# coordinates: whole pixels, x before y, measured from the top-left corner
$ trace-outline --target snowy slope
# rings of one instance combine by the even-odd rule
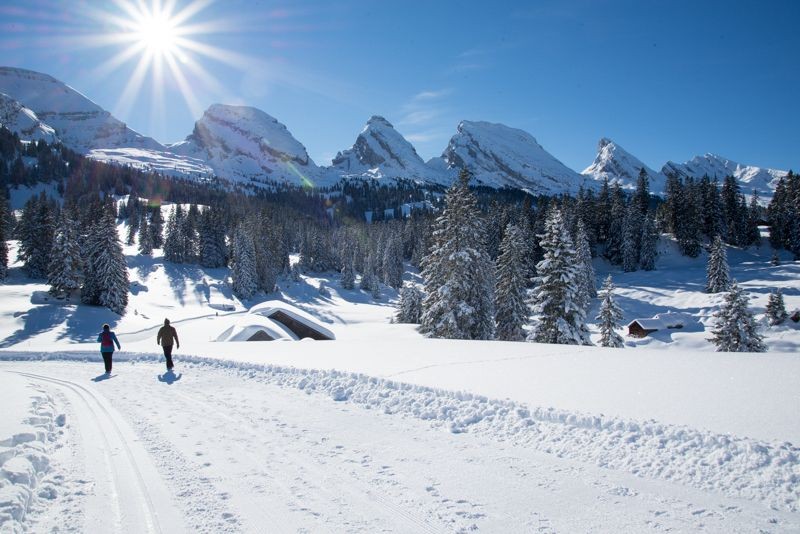
[[[548,193],[577,192],[580,186],[591,181],[570,169],[549,153],[527,132],[500,124],[485,122],[462,121],[441,157],[432,159],[429,164],[435,168],[449,171],[454,178],[461,168],[467,168],[472,174],[475,182],[494,187],[511,187],[523,189],[536,193]]]
[[[163,146],[151,138],[143,136],[132,130],[105,110],[70,87],[48,75],[18,68],[0,67],[0,92],[6,94],[35,112],[39,120],[54,128],[61,141],[68,147],[78,152],[85,153],[94,148],[109,148],[130,147],[163,150]]]
[[[180,155],[165,151],[135,148],[105,148],[92,150],[87,154],[89,158],[109,163],[119,164],[156,172],[166,175],[183,178],[188,177],[198,179],[211,179],[214,175],[214,171],[202,160],[188,156]]]
[[[34,112],[23,105],[6,94],[0,93],[0,126],[4,127],[18,134],[20,139],[35,141],[42,140],[48,143],[52,143],[57,141],[57,137],[54,129],[48,125],[43,123]]]
[[[351,148],[337,154],[328,170],[344,177],[357,177],[381,179],[394,179],[399,178],[425,182],[440,182],[445,175],[427,166],[417,153],[414,147],[383,117],[373,116],[368,121]]]
[[[786,175],[787,171],[744,165],[714,154],[708,153],[703,156],[697,156],[685,163],[681,164],[670,161],[666,163],[662,169],[662,173],[666,175],[674,175],[681,178],[690,177],[698,180],[707,174],[712,179],[716,178],[721,182],[727,176],[731,175],[736,178],[741,188],[742,192],[749,195],[755,189],[763,197],[772,195],[780,178]]]
[[[260,110],[252,107],[215,104],[208,108],[201,119],[196,122],[193,133],[182,142],[170,146],[169,150],[177,154],[203,160],[218,176],[234,181],[265,183],[270,182],[286,182],[296,185],[326,185],[323,171],[310,158],[304,146],[294,138],[285,126],[274,118]]]
[[[663,193],[666,177],[662,174],[653,170],[613,141],[607,138],[602,138],[598,143],[598,150],[595,160],[590,166],[583,170],[582,174],[600,182],[607,179],[611,184],[618,183],[625,189],[635,189],[641,168],[645,168],[650,180],[650,191],[655,194]]]

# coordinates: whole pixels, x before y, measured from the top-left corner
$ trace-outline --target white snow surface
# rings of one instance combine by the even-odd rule
[[[672,241],[662,237],[657,272],[620,273],[599,260],[594,264],[600,279],[612,270],[625,320],[671,313],[687,314],[694,326],[637,340],[626,338],[626,349],[424,339],[413,326],[389,323],[398,295],[384,287],[381,301],[359,290],[342,290],[337,274],[303,274],[299,282],[281,279],[277,293],[242,302],[230,293],[227,270],[166,263],[157,249],[153,258],[137,256],[135,246],[125,247],[132,292],[125,316],[71,302],[45,302],[34,297],[47,286],[24,277],[15,262],[0,293],[0,389],[26,399],[2,414],[0,430],[30,423],[23,411],[32,390],[49,408],[38,456],[46,465],[19,494],[31,495],[18,530],[115,531],[333,531],[494,532],[569,531],[636,532],[655,528],[683,532],[796,532],[800,527],[800,410],[800,334],[797,324],[763,328],[770,352],[762,354],[715,353],[708,339],[709,318],[723,296],[704,294],[705,260],[677,257]],[[788,310],[800,307],[800,265],[783,255],[780,266],[770,265],[770,246],[728,250],[733,274],[753,298],[751,304],[761,322],[769,289],[782,286]],[[255,312],[278,305],[294,307],[335,334],[336,341],[216,342],[227,327],[243,332],[262,316]],[[154,337],[166,316],[181,336],[174,375],[166,375]],[[121,341],[110,380],[103,377],[96,339],[101,323],[109,322]],[[0,505],[0,530],[13,521]],[[30,473],[24,463],[10,466],[9,473]],[[231,303],[233,312],[219,311],[218,302]],[[408,271],[407,282],[419,282],[418,274]],[[11,240],[10,258],[15,258],[17,243]],[[331,295],[318,294],[322,281]],[[47,425],[61,414],[62,425]]]
[[[53,128],[61,141],[68,147],[83,154],[95,148],[108,148],[131,147],[164,150],[163,146],[151,138],[145,137],[134,131],[96,104],[69,86],[45,74],[18,68],[0,67],[0,92],[16,100],[34,112],[40,121]]]
[[[6,94],[0,93],[0,126],[7,128],[13,132],[17,133],[21,139],[36,141],[42,140],[48,143],[53,143],[57,141],[57,137],[53,128],[43,123],[38,117],[35,112],[27,108]]]
[[[655,194],[663,195],[666,178],[663,174],[654,170],[613,141],[607,138],[602,138],[598,143],[598,150],[595,160],[590,166],[583,170],[582,174],[600,182],[607,179],[610,184],[619,183],[623,189],[635,189],[640,171],[643,167],[648,174],[650,191]]]
[[[771,197],[780,178],[788,175],[786,171],[741,164],[718,155],[708,153],[702,156],[697,156],[685,163],[679,164],[671,161],[666,163],[662,169],[663,174],[677,175],[682,178],[689,177],[699,179],[706,175],[712,179],[717,178],[721,184],[724,178],[731,175],[737,180],[743,193],[749,195],[756,190],[761,197]]]
[[[204,160],[188,156],[184,156],[161,150],[154,150],[139,148],[105,148],[101,149],[94,149],[88,152],[87,156],[92,159],[100,161],[138,168],[143,170],[157,172],[164,175],[185,178],[189,177],[201,180],[208,180],[213,178],[215,174],[213,169],[206,164]]]

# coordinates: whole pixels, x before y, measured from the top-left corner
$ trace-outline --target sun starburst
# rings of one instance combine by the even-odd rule
[[[118,50],[94,70],[98,78],[109,75],[127,65],[134,65],[125,87],[120,95],[114,113],[122,117],[127,116],[143,90],[146,79],[151,81],[150,93],[154,100],[150,118],[158,122],[165,116],[164,89],[167,81],[177,88],[191,113],[196,116],[203,112],[194,88],[200,85],[214,92],[221,92],[221,85],[202,64],[209,60],[235,66],[242,61],[237,54],[203,42],[206,35],[225,32],[226,28],[223,24],[197,20],[213,0],[192,0],[179,6],[178,0],[114,0],[112,9],[94,11],[93,17],[102,23],[106,30],[91,41],[93,46],[112,46]]]

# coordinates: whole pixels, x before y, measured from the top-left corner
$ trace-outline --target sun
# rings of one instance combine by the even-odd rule
[[[149,52],[155,55],[160,55],[175,54],[180,30],[167,13],[151,13],[143,12],[141,15],[141,20],[136,21],[138,26],[134,33],[140,44],[144,46]]]
[[[220,83],[205,65],[210,61],[228,65],[242,63],[241,58],[230,51],[213,46],[207,42],[209,36],[227,32],[230,27],[202,15],[217,0],[115,0],[91,11],[91,17],[101,23],[105,31],[88,41],[94,46],[111,46],[116,52],[93,70],[98,80],[130,65],[131,69],[114,111],[120,117],[126,117],[145,92],[147,82],[150,87],[151,117],[162,121],[164,116],[165,91],[177,88],[189,110],[197,117],[203,110],[195,91],[201,87],[216,93],[222,92]]]

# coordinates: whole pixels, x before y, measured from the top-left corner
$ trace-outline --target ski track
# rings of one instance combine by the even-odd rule
[[[94,502],[87,507],[85,530],[99,532],[136,531],[161,533],[182,531],[180,520],[168,504],[166,488],[159,486],[160,478],[150,476],[146,482],[141,470],[152,469],[147,454],[137,448],[131,431],[121,424],[119,415],[106,406],[107,402],[101,399],[91,390],[74,382],[33,373],[12,371],[38,384],[50,384],[65,391],[68,401],[81,406],[87,410],[76,410],[86,452],[86,468],[95,485],[91,498]],[[98,465],[98,457],[101,458],[102,470]],[[154,499],[160,499],[159,505],[154,504]],[[106,510],[112,511],[110,517]]]
[[[72,362],[9,362],[0,364],[43,387],[55,388],[71,406],[88,456],[93,455],[91,441],[105,435],[103,461],[87,467],[94,490],[85,500],[87,531],[176,532],[184,529],[200,532],[500,532],[628,531],[797,532],[800,526],[791,476],[798,476],[797,463],[771,445],[668,428],[655,436],[663,452],[677,436],[690,438],[681,444],[688,455],[699,436],[717,459],[721,444],[756,450],[767,463],[753,467],[752,479],[737,478],[738,485],[725,487],[728,474],[713,479],[715,471],[690,457],[690,463],[713,483],[642,471],[636,454],[653,453],[645,425],[631,442],[635,422],[597,421],[582,415],[533,410],[464,393],[444,392],[345,373],[247,365],[201,358],[181,358],[181,379],[166,385],[148,356],[126,363],[114,362],[120,376],[96,384],[80,385],[98,366]],[[779,489],[771,494],[766,491],[768,477]],[[789,482],[774,482],[775,477],[789,476]],[[615,442],[602,433],[617,432]],[[110,516],[95,512],[114,509]],[[0,359],[14,359],[5,352]]]

